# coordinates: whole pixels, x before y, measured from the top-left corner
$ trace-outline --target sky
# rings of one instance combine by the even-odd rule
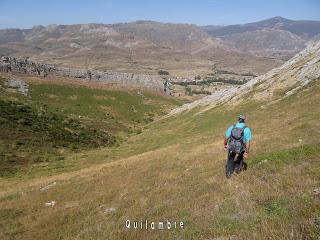
[[[239,24],[257,21],[277,16],[281,16],[287,18],[295,20],[320,20],[320,0],[282,0],[219,0],[160,0],[156,1],[148,0],[62,0],[47,1],[43,0],[0,0],[0,28],[30,28],[36,25],[63,24],[92,23],[110,23],[129,22],[139,20],[151,20],[163,22],[180,23],[188,23],[200,25],[222,25]]]

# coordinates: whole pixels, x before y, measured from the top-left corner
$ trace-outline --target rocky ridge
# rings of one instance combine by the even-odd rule
[[[5,72],[20,73],[41,76],[45,78],[48,76],[60,77],[64,77],[104,83],[111,84],[119,86],[132,87],[140,87],[157,91],[163,91],[163,81],[161,77],[156,75],[135,74],[131,73],[125,73],[110,71],[103,71],[91,70],[72,68],[62,67],[58,67],[54,65],[37,63],[27,58],[18,58],[6,56],[0,57],[0,71]]]

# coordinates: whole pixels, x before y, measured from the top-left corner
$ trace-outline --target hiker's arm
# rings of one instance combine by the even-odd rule
[[[224,149],[227,150],[228,146],[228,140],[230,137],[232,129],[232,127],[229,127],[227,131],[226,132],[225,136],[224,137]]]
[[[243,156],[245,160],[248,159],[249,152],[250,146],[250,141],[247,141],[246,144],[246,148],[245,152]]]
[[[246,144],[246,153],[249,153],[250,147],[250,141],[247,141]]]
[[[245,138],[245,149],[246,147],[245,151],[244,156],[243,154],[245,160],[247,159],[249,154],[251,142],[252,137],[250,128],[245,128],[244,136]]]

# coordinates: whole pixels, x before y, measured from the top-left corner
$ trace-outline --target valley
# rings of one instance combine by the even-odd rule
[[[320,45],[317,21],[295,21],[278,17],[258,22],[240,25],[199,27],[191,24],[168,24],[149,21],[115,24],[85,24],[37,26],[31,29],[12,29],[0,30],[0,130],[0,239],[65,239],[269,239],[318,239],[320,235],[320,122]],[[253,137],[246,170],[227,179],[225,175],[226,153],[222,147],[226,129],[236,122],[239,114],[245,114]],[[261,40],[262,46],[245,42],[250,37]],[[276,34],[278,38],[269,45],[263,41]],[[152,228],[152,223],[163,223],[163,229]],[[163,87],[167,80],[170,84],[165,92]],[[290,42],[287,48],[282,44]]]

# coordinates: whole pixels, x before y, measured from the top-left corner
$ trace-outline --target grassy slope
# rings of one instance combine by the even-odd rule
[[[320,83],[315,83],[308,86],[301,92],[274,104],[249,102],[236,109],[217,108],[197,115],[197,108],[191,112],[149,124],[147,129],[119,147],[102,149],[71,155],[65,160],[71,163],[83,164],[88,161],[102,163],[73,173],[65,173],[57,176],[37,178],[23,183],[15,179],[0,182],[4,192],[10,190],[11,194],[4,194],[0,202],[0,225],[3,229],[1,239],[32,239],[36,238],[57,239],[177,239],[211,239],[215,237],[225,238],[234,235],[241,239],[310,239],[319,236],[320,203],[318,198],[312,195],[313,188],[319,187],[320,177],[319,155]],[[233,123],[232,119],[240,112],[246,113],[249,118],[248,123],[254,134],[254,141],[247,171],[227,181],[224,176],[225,154],[222,150],[222,137],[226,128]],[[124,224],[126,219],[147,219],[151,220],[185,220],[185,229],[168,231],[125,231]],[[40,192],[38,188],[53,180],[57,180],[57,185],[48,191]],[[43,203],[54,200],[58,203],[52,208],[45,207]],[[116,212],[104,213],[105,208],[116,207]]]
[[[69,154],[99,147],[114,145],[116,135],[116,147],[130,135],[140,133],[143,125],[162,115],[171,108],[177,105],[178,101],[144,92],[138,93],[134,91],[122,91],[90,88],[78,85],[62,85],[57,82],[29,81],[29,97],[25,97],[13,90],[5,87],[4,80],[0,78],[0,89],[1,93],[0,100],[0,122],[2,130],[0,134],[0,164],[1,176],[17,175],[21,170],[23,175],[28,171],[35,167],[44,170],[44,174],[48,174],[47,169],[55,169],[62,172],[66,165],[64,160]]]

